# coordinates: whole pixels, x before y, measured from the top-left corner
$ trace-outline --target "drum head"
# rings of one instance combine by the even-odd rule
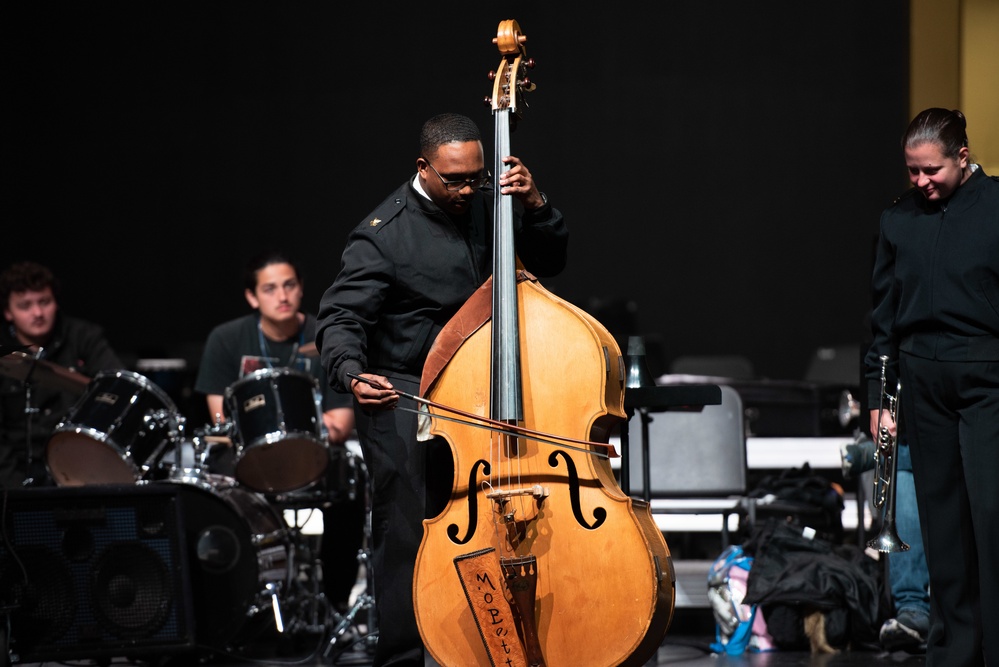
[[[329,459],[327,448],[313,437],[287,437],[277,442],[256,445],[242,452],[236,462],[236,477],[243,484],[260,492],[269,493],[298,490],[312,485],[325,474]]]
[[[119,450],[101,440],[101,434],[82,428],[75,430],[58,432],[54,434],[47,445],[46,460],[50,473],[58,486],[81,486],[95,484],[135,484],[138,473]]]

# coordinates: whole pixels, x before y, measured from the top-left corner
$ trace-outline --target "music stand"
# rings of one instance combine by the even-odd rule
[[[620,428],[621,456],[621,487],[626,495],[630,495],[629,430],[630,419],[637,409],[641,415],[642,429],[642,453],[643,495],[645,502],[651,502],[650,483],[649,440],[648,429],[650,412],[660,412],[672,409],[701,409],[707,405],[720,405],[722,401],[721,390],[718,385],[668,385],[666,386],[638,387],[626,388],[624,398],[626,417]]]

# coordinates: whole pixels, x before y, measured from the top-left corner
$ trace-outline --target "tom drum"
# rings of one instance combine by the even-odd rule
[[[46,463],[56,483],[61,486],[80,486],[90,484],[127,484],[137,482],[148,472],[167,443],[170,428],[169,421],[177,419],[177,408],[167,394],[145,377],[132,371],[102,371],[90,383],[85,392],[56,427],[46,446]]]
[[[309,486],[322,477],[328,465],[329,457],[323,432],[321,399],[317,380],[309,374],[288,368],[266,368],[250,373],[227,388],[224,399],[226,411],[234,424],[234,441],[236,445],[235,477],[242,484],[261,493],[277,493],[293,491]]]

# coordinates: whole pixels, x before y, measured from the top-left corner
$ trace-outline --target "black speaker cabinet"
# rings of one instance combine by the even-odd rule
[[[194,647],[195,637],[184,534],[176,489],[172,486],[105,485],[101,486],[22,489],[7,492],[2,518],[3,541],[0,545],[0,607],[9,615],[11,654],[15,662],[143,656],[180,652]]]

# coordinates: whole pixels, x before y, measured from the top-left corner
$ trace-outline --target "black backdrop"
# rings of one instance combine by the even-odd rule
[[[126,356],[194,356],[212,325],[247,311],[240,276],[245,258],[262,246],[282,245],[306,265],[306,303],[312,311],[336,273],[346,232],[416,167],[418,127],[430,114],[458,110],[480,120],[489,155],[493,120],[484,100],[500,56],[492,40],[501,19],[516,19],[527,37],[536,88],[511,143],[571,225],[570,267],[545,287],[600,316],[616,335],[641,334],[649,339],[654,373],[682,354],[743,354],[763,377],[799,379],[815,347],[857,342],[869,300],[870,249],[880,211],[905,185],[898,140],[907,120],[907,1],[837,3],[623,2],[584,12],[576,3],[408,3],[408,10],[373,2],[351,6],[333,2],[78,3],[62,7],[32,2],[7,10],[4,24],[3,223],[0,262],[31,258],[50,265],[64,280],[63,309],[104,324],[114,345]],[[631,302],[633,324],[619,324],[609,307]]]

